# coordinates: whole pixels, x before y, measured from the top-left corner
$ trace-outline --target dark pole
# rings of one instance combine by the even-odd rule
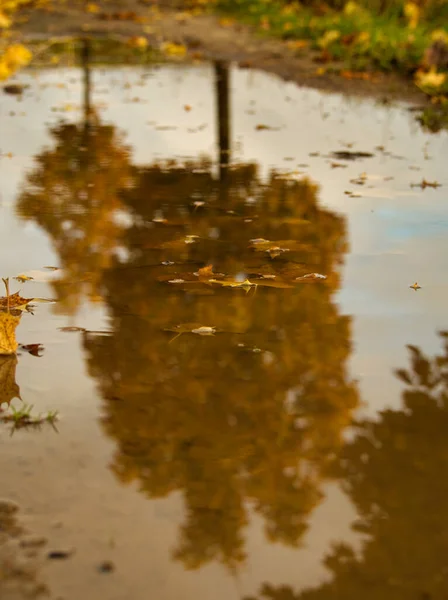
[[[85,128],[88,129],[90,124],[92,111],[91,102],[91,79],[90,64],[91,56],[90,41],[87,37],[81,40],[81,66],[83,74],[83,97],[84,119]]]
[[[215,61],[214,66],[215,70],[216,98],[218,126],[219,169],[220,181],[224,180],[227,174],[230,161],[230,117],[229,94],[229,68],[228,63],[221,61]]]

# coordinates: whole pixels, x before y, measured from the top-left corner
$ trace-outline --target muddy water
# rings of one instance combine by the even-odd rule
[[[45,69],[20,75],[18,81],[27,86],[21,97],[1,95],[1,275],[12,277],[25,273],[35,279],[11,286],[27,297],[51,297],[55,304],[37,304],[33,314],[23,314],[17,333],[19,343],[44,345],[41,358],[23,351],[1,367],[2,400],[13,398],[12,406],[33,405],[33,413],[58,410],[57,432],[47,424],[12,431],[9,424],[0,425],[1,496],[9,501],[0,507],[0,591],[5,598],[35,597],[46,585],[51,597],[68,599],[274,599],[443,598],[448,592],[446,561],[448,495],[446,373],[448,357],[440,331],[448,330],[446,265],[448,217],[446,203],[448,136],[422,133],[405,106],[388,107],[295,88],[263,73],[251,73],[221,65]],[[417,187],[424,179],[441,187]],[[347,151],[372,154],[357,159]]]

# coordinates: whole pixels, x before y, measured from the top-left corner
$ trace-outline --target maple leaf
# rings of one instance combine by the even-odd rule
[[[34,300],[33,298],[25,298],[21,297],[19,292],[4,297],[0,297],[0,310],[17,309],[25,309],[28,304]]]
[[[3,404],[8,404],[15,398],[20,398],[20,389],[16,381],[16,367],[18,361],[16,356],[0,356],[0,406]]]
[[[8,312],[0,312],[0,355],[8,355],[15,354],[18,347],[18,344],[16,340],[15,331],[20,321],[20,316],[16,316]]]

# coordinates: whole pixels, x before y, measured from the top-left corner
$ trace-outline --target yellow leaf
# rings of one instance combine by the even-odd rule
[[[0,314],[0,355],[8,355],[15,354],[18,346],[15,335],[15,331],[20,321],[20,316],[15,316],[8,312],[2,311]]]
[[[322,48],[326,48],[331,44],[337,40],[339,39],[340,35],[341,35],[339,31],[335,30],[329,30],[320,38],[319,38],[317,42],[320,47]]]
[[[5,80],[11,75],[11,70],[8,66],[4,61],[0,60],[0,81]]]
[[[434,42],[439,41],[443,42],[448,45],[448,34],[445,30],[441,29],[437,29],[432,32],[431,36],[431,40]]]
[[[0,28],[7,28],[11,26],[11,21],[4,13],[0,11]]]
[[[32,53],[24,46],[21,44],[13,44],[7,48],[4,54],[3,59],[8,65],[12,70],[27,65],[30,61],[32,57]]]
[[[350,1],[345,4],[344,9],[344,14],[348,16],[353,15],[362,11],[361,7],[355,2],[354,1]]]
[[[287,45],[290,49],[295,50],[300,50],[308,47],[310,43],[309,40],[305,40],[301,39],[299,40],[294,40],[287,42]]]
[[[163,53],[168,56],[173,57],[184,57],[186,53],[186,48],[184,45],[171,42],[164,42],[161,47]]]
[[[88,3],[86,7],[86,11],[93,14],[98,13],[100,10],[99,6],[97,4],[93,3]]]
[[[148,41],[145,37],[141,36],[133,36],[135,37],[131,37],[128,41],[128,44],[132,47],[144,49],[148,46]]]
[[[416,3],[412,2],[407,2],[404,6],[404,14],[408,21],[408,27],[412,29],[416,28],[418,24],[420,16],[420,8]]]
[[[434,68],[427,72],[417,71],[415,79],[417,86],[421,88],[439,88],[446,82],[447,78],[447,73],[440,73]]]

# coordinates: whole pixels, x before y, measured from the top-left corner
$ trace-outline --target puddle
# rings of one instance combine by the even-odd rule
[[[2,400],[20,408],[19,396],[37,414],[58,411],[56,430],[47,424],[13,431],[8,423],[0,425],[2,496],[18,503],[33,529],[62,560],[45,560],[39,572],[54,598],[146,599],[149,588],[158,599],[197,598],[305,599],[367,597],[439,598],[448,588],[445,564],[447,475],[446,351],[440,332],[448,329],[446,267],[448,216],[446,203],[448,135],[423,133],[405,106],[388,107],[294,87],[265,74],[218,65],[67,66],[24,72],[15,79],[24,92],[1,97],[1,273],[22,296],[56,299],[23,315],[17,332],[18,343],[35,348],[1,364]]]

